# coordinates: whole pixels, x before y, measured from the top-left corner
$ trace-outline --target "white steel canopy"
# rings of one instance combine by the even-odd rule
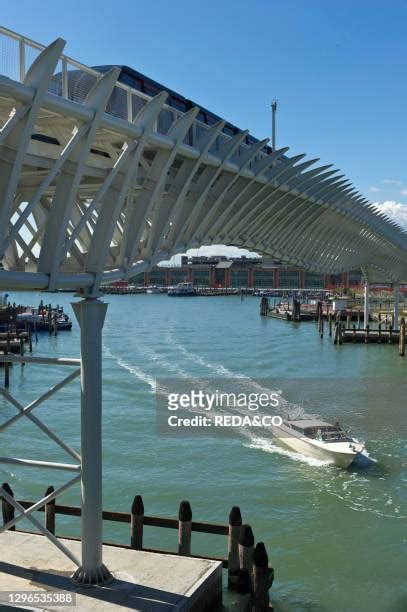
[[[319,272],[339,272],[361,267],[367,280],[399,281],[407,280],[406,233],[373,208],[337,171],[327,166],[311,168],[317,160],[303,161],[303,155],[287,157],[287,148],[273,150],[239,130],[230,131],[224,120],[202,123],[197,105],[182,113],[167,103],[167,91],[161,91],[153,97],[118,82],[120,67],[102,74],[62,55],[64,41],[58,39],[47,48],[0,27],[0,79],[0,289],[80,289],[86,298],[73,306],[81,332],[81,453],[71,450],[37,418],[36,424],[79,461],[82,497],[82,555],[73,579],[81,585],[104,584],[112,578],[102,561],[101,336],[107,305],[96,299],[101,282],[128,277],[176,253],[205,244],[224,244],[242,247]],[[77,375],[77,371],[25,408],[7,392],[1,391],[24,417],[35,418],[28,411]],[[38,528],[42,528],[31,513],[55,497],[62,489],[40,499],[26,514]],[[51,463],[0,457],[0,462],[63,468]],[[21,513],[3,529],[23,518],[24,509],[0,486],[0,494]],[[45,529],[41,530],[63,551],[61,543]],[[78,476],[64,485],[64,490],[78,480]],[[0,425],[2,430],[17,418]],[[6,354],[0,361],[11,360]]]
[[[0,29],[0,39],[15,45],[18,70],[9,68],[16,78],[0,76],[0,257],[4,270],[0,272],[0,284],[9,288],[80,288],[91,295],[97,293],[100,283],[130,276],[191,247],[210,244],[235,245],[321,273],[334,273],[361,267],[369,280],[407,281],[407,234],[365,200],[339,172],[328,166],[313,167],[317,160],[303,160],[304,155],[287,157],[287,148],[274,151],[265,146],[268,140],[248,144],[246,131],[227,136],[222,119],[209,126],[198,120],[198,106],[182,113],[167,105],[165,90],[153,97],[117,82],[119,67],[102,74],[61,55],[65,43],[60,38],[46,49],[5,29]],[[38,55],[27,71],[28,56]]]

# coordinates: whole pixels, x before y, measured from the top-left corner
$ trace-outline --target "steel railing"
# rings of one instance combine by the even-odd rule
[[[62,54],[48,89],[50,93],[79,103],[83,102],[96,81],[103,77],[103,73],[96,70],[66,55]],[[0,73],[23,83],[28,70],[35,59],[46,47],[22,35],[0,26]],[[139,111],[145,103],[153,97],[118,81],[115,86],[106,109],[107,113],[125,120],[132,122]],[[166,104],[160,114],[156,123],[154,131],[159,133],[166,134],[172,125],[183,113]],[[190,131],[185,138],[185,143],[194,146],[203,130],[207,130],[210,126],[200,120],[196,119]],[[230,135],[221,133],[209,151],[216,154],[223,142],[231,139]],[[232,157],[231,161],[237,161],[249,145],[243,141]],[[265,151],[260,151],[253,162],[255,162],[269,154]]]
[[[0,363],[31,363],[50,365],[74,366],[75,370],[37,398],[24,406],[4,388],[0,388],[0,395],[17,409],[17,414],[0,423],[0,434],[16,422],[26,417],[53,441],[75,460],[75,464],[60,463],[4,456],[0,457],[0,464],[8,464],[26,467],[53,469],[76,472],[75,476],[52,493],[47,494],[27,509],[14,500],[4,485],[0,487],[0,496],[8,502],[19,514],[0,528],[0,533],[13,527],[23,519],[27,519],[61,551],[79,566],[80,562],[66,546],[62,543],[33,516],[33,512],[43,507],[57,496],[79,482],[81,478],[81,456],[65,442],[39,418],[33,415],[32,411],[80,375],[80,359],[72,359],[8,355],[0,355]]]

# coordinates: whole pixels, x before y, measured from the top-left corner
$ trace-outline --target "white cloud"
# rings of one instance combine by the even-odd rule
[[[401,226],[407,229],[407,204],[399,202],[388,200],[390,201],[376,202],[374,204],[379,210],[385,214],[391,219],[396,222]]]
[[[375,192],[375,193],[380,191],[380,189],[378,187],[374,186],[370,186],[369,189],[371,192]]]
[[[259,254],[247,250],[232,246],[220,245],[207,245],[192,249],[190,249],[185,253],[191,256],[219,256],[221,255],[229,257],[239,257],[243,256],[250,257],[255,257]],[[160,262],[161,265],[180,265],[181,261],[181,254],[175,255],[169,260]]]
[[[199,255],[205,256],[214,255],[224,255],[232,257],[238,257],[244,255],[248,257],[252,257],[258,255],[255,253],[247,250],[232,246],[218,245],[209,245],[207,246],[203,246],[198,249],[191,249],[187,251],[187,254],[192,256]]]
[[[402,185],[402,182],[398,180],[392,179],[384,179],[383,178],[382,183],[391,185],[400,186]]]
[[[400,194],[403,195],[407,195],[407,188],[404,188],[400,190]]]

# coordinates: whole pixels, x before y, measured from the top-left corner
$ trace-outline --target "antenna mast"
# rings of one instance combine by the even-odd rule
[[[271,104],[272,112],[272,150],[275,151],[276,149],[276,117],[277,105],[277,101],[278,100],[274,99]]]

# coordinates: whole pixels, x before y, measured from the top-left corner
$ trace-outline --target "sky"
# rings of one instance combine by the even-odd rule
[[[403,226],[407,228],[407,133],[406,124],[407,78],[407,0],[207,0],[201,3],[194,0],[149,0],[48,1],[36,2],[19,0],[2,11],[1,25],[47,45],[59,36],[67,40],[66,54],[88,65],[123,64],[130,66],[191,99],[259,138],[271,137],[271,99],[278,99],[276,141],[277,147],[290,146],[289,154],[307,153],[310,158],[319,157],[321,164],[332,163],[344,173],[363,194]]]

